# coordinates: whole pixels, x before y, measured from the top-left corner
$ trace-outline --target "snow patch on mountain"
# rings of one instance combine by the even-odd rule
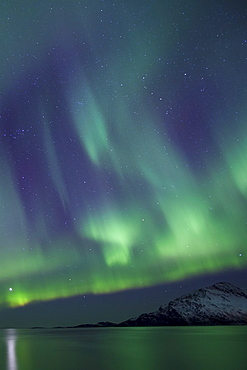
[[[190,294],[184,295],[170,302],[165,306],[161,306],[157,311],[140,315],[139,317],[128,320],[120,324],[122,326],[151,326],[174,325],[236,325],[247,324],[247,291],[234,286],[229,283],[221,282],[208,287],[197,290]]]

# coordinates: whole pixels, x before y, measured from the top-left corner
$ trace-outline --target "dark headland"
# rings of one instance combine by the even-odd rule
[[[66,328],[84,328],[107,327],[137,327],[160,326],[188,326],[233,325],[247,325],[247,290],[239,288],[229,283],[224,282],[220,282],[208,287],[199,289],[190,294],[184,295],[171,301],[166,306],[160,306],[157,311],[142,314],[136,318],[132,318],[120,323],[104,322],[99,322],[96,324],[82,324]]]

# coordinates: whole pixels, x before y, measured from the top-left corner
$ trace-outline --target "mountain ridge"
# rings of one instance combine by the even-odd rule
[[[114,327],[127,327],[150,326],[194,326],[227,325],[247,325],[247,290],[239,288],[227,282],[220,282],[204,288],[200,288],[191,293],[183,295],[171,301],[166,305],[161,305],[158,310],[150,313],[144,313],[135,318],[131,318],[120,323],[106,322],[99,322],[96,324],[82,324],[70,327],[68,328]]]
[[[167,305],[161,306],[157,311],[142,314],[136,318],[130,319],[119,324],[119,326],[168,326],[173,325],[178,326],[182,325],[186,326],[191,325],[247,325],[247,290],[241,289],[229,283],[224,282],[220,282],[205,288],[201,288],[191,293],[183,295],[171,301]]]

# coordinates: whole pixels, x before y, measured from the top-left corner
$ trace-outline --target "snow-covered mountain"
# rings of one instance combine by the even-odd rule
[[[166,306],[162,306],[155,312],[143,314],[136,318],[133,318],[119,324],[117,326],[150,326],[179,325],[242,325],[247,324],[247,290],[243,290],[230,284],[231,283],[220,282],[209,287],[197,290],[191,294],[182,296],[172,301]]]

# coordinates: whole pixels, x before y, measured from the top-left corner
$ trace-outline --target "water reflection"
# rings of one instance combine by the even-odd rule
[[[52,370],[56,369],[63,370],[76,370],[80,369],[93,370],[97,369],[106,370],[158,370],[162,369],[205,370],[213,369],[224,370],[246,370],[247,356],[247,326],[245,327],[180,327],[146,328],[117,328],[63,329],[22,330],[8,329],[0,331],[0,370]]]
[[[16,349],[17,333],[15,329],[6,329],[5,332],[5,336],[7,351],[7,370],[18,370],[17,363],[16,353]]]

